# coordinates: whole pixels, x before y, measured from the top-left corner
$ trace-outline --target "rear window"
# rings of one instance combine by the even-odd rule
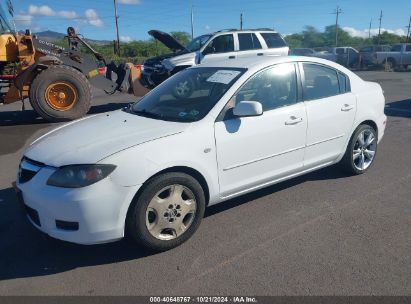
[[[240,50],[246,50],[261,49],[261,45],[258,39],[255,34],[251,33],[240,33],[238,34],[239,44]]]
[[[283,47],[287,46],[287,45],[280,35],[277,33],[261,33],[261,34],[264,39],[266,43],[268,48],[276,48]]]

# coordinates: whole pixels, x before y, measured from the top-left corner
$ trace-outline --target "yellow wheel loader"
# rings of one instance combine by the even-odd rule
[[[4,16],[1,16],[0,29],[0,103],[7,104],[22,100],[24,110],[24,101],[27,97],[34,110],[43,118],[52,122],[67,121],[79,118],[85,115],[91,107],[92,86],[103,90],[108,94],[112,94],[117,91],[134,94],[140,97],[149,91],[140,83],[140,71],[131,64],[121,64],[117,66],[113,63],[107,64],[103,56],[94,50],[81,36],[76,34],[72,27],[68,27],[67,34],[68,49],[33,36],[28,29],[24,34],[13,33],[5,20]],[[98,67],[106,67],[107,73],[103,75],[99,72]],[[111,80],[112,73],[117,74],[115,82]],[[89,54],[82,53],[81,49],[87,49]]]

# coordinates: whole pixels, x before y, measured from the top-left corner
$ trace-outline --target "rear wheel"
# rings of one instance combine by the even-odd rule
[[[59,66],[52,66],[38,74],[32,83],[30,89],[30,102],[36,112],[46,120],[54,122],[74,120],[83,116],[88,112],[91,102],[91,87],[86,77],[80,72],[68,66],[61,65]]]
[[[394,71],[396,64],[394,59],[392,58],[388,58],[384,63],[384,67],[385,71],[390,71],[388,72]]]
[[[356,130],[351,138],[344,156],[341,161],[341,165],[344,170],[350,173],[355,174],[361,174],[367,171],[371,166],[374,161],[376,155],[377,149],[377,132],[371,126],[367,125],[360,125]]]
[[[192,236],[199,226],[205,210],[205,198],[203,190],[200,184],[192,177],[183,173],[169,173],[155,177],[149,181],[142,192],[130,207],[127,220],[127,234],[141,245],[149,249],[157,251],[164,251],[175,247],[181,244],[187,240]]]

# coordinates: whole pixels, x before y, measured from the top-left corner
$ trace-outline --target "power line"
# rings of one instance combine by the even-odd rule
[[[116,51],[117,49],[117,55],[121,56],[120,55],[120,40],[119,33],[118,22],[117,5],[117,0],[114,0],[114,5],[115,21],[116,26],[117,40],[117,46]]]
[[[382,20],[383,14],[382,9],[380,15],[379,20],[379,24],[378,39],[378,45],[380,45],[380,41],[381,27]]]
[[[368,37],[370,40],[371,36],[371,32],[372,22],[372,17],[369,24],[369,33]]]
[[[338,26],[339,28],[338,24],[339,16],[342,12],[341,8],[338,5],[337,7],[333,14],[337,15],[336,16],[335,33],[335,45],[337,48],[338,44]]]
[[[191,9],[191,36],[193,40],[194,38],[194,28],[193,13],[193,6],[192,1],[190,1]]]

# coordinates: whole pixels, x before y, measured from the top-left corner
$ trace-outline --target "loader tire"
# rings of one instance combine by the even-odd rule
[[[52,66],[41,72],[36,76],[31,85],[29,95],[29,99],[32,106],[37,113],[46,120],[52,122],[57,122],[68,121],[80,118],[86,115],[91,106],[92,90],[91,86],[87,78],[82,73],[75,69],[64,65]]]

